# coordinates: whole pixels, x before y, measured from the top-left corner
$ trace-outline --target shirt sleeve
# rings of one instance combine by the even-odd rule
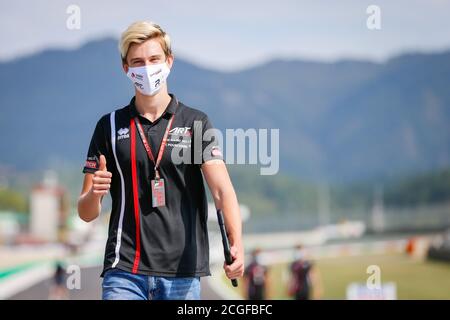
[[[201,162],[202,164],[208,161],[213,160],[223,160],[223,156],[221,148],[219,139],[218,130],[214,128],[208,116],[205,116],[201,121],[202,128],[201,132],[202,132],[202,148]]]
[[[83,168],[83,173],[94,173],[98,170],[99,166],[99,160],[102,153],[106,158],[108,164],[108,159],[110,159],[108,150],[107,145],[105,132],[104,128],[102,124],[102,118],[97,123],[89,145],[89,148],[87,154],[86,161]]]

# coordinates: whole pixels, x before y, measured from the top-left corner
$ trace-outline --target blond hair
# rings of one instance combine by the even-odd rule
[[[157,39],[160,43],[166,57],[172,55],[170,39],[169,35],[163,31],[161,27],[155,23],[144,21],[139,21],[133,23],[122,33],[119,44],[119,48],[122,60],[125,64],[128,51],[131,44],[135,43],[140,44],[147,40],[152,39]]]

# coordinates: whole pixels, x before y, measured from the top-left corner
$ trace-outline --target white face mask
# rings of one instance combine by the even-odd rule
[[[164,63],[158,64],[149,65],[138,67],[130,67],[128,71],[127,76],[133,83],[138,91],[145,95],[153,96],[157,93],[165,82],[170,72],[170,70],[165,62]]]
[[[302,250],[296,250],[294,253],[294,259],[297,260],[301,260],[305,259],[305,252]]]

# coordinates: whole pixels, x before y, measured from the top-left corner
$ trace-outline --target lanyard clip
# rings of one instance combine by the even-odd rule
[[[156,166],[154,167],[155,173],[155,179],[157,180],[161,179],[160,178],[159,172]]]

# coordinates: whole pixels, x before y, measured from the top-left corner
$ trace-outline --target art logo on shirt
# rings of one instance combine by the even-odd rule
[[[174,127],[176,128],[172,128],[169,132],[170,134],[167,141],[168,141],[167,146],[177,148],[187,149],[190,147],[191,143],[191,135],[192,137],[191,127]]]
[[[117,140],[121,140],[124,139],[129,138],[129,129],[127,128],[122,128],[117,131],[118,135],[118,136]]]
[[[191,136],[191,127],[175,127],[170,130],[169,133],[175,135],[187,136]]]

